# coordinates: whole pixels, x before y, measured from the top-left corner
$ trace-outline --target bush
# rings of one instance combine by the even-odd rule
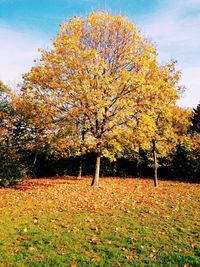
[[[28,171],[24,163],[21,162],[25,162],[22,156],[15,151],[11,150],[8,154],[6,147],[1,147],[0,150],[0,186],[10,186],[21,182],[26,175],[27,175]]]

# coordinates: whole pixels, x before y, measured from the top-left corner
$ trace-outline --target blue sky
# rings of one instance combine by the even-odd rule
[[[13,87],[20,81],[21,74],[27,72],[33,64],[33,60],[39,57],[37,50],[38,47],[47,48],[50,44],[50,38],[54,36],[58,32],[60,23],[73,16],[85,16],[91,11],[103,9],[111,12],[114,14],[120,14],[126,16],[141,29],[142,34],[153,40],[158,50],[160,63],[165,63],[172,59],[178,59],[178,68],[182,70],[182,76],[181,83],[186,85],[187,89],[183,98],[179,103],[183,106],[195,107],[200,101],[200,0],[99,0],[0,0],[0,79],[9,85]]]

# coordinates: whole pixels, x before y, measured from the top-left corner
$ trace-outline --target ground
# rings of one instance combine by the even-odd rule
[[[91,178],[87,177],[77,181],[71,177],[58,177],[60,178],[36,179],[29,179],[14,188],[0,188],[0,266],[82,266],[200,266],[200,185],[173,181],[160,181],[158,188],[154,188],[152,179],[144,179],[104,178],[100,179],[100,188],[94,188],[90,186]]]

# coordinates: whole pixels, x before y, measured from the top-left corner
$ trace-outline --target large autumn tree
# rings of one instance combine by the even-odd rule
[[[142,110],[144,105],[151,105],[150,96],[158,95],[157,92],[158,88],[153,86],[147,86],[149,80],[152,80],[151,76],[157,66],[157,53],[155,49],[145,37],[144,39],[134,25],[125,18],[120,16],[116,16],[103,12],[93,13],[89,14],[86,18],[79,18],[75,17],[62,24],[60,30],[53,43],[53,48],[50,50],[41,50],[41,58],[31,70],[30,72],[24,75],[24,81],[23,90],[25,98],[37,103],[47,116],[52,118],[52,121],[57,125],[66,123],[66,128],[70,125],[80,125],[82,130],[80,136],[85,137],[81,139],[81,151],[87,142],[87,148],[96,152],[96,168],[92,185],[98,186],[100,166],[100,160],[101,156],[113,157],[117,151],[121,149],[118,134],[125,130],[126,124],[133,116]],[[144,97],[148,94],[148,98]]]

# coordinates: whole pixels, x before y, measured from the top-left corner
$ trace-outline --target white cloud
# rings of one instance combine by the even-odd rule
[[[173,11],[173,14],[168,13],[164,14],[160,14],[151,21],[148,21],[143,27],[143,31],[155,40],[158,46],[158,49],[161,50],[161,57],[165,59],[167,57],[176,55],[180,57],[180,61],[184,62],[184,56],[190,54],[190,57],[194,57],[196,51],[200,51],[200,16],[199,19],[188,17],[190,18],[179,17],[177,12],[176,17]]]
[[[183,82],[187,89],[185,96],[179,103],[184,106],[196,106],[200,100],[200,49],[200,0],[178,0],[174,1],[171,0],[167,1],[163,1],[162,4],[155,13],[147,16],[140,21],[142,32],[156,42],[156,45],[158,49],[160,63],[168,62],[171,59],[178,59],[178,67],[182,72],[181,84]]]
[[[196,107],[199,102],[200,104],[200,67],[192,67],[190,68],[186,68],[183,70],[181,82],[188,88],[184,94],[182,99],[180,101],[179,99],[179,104],[184,107],[188,107],[189,106],[188,103],[192,103],[193,105],[191,106]],[[191,88],[190,90],[188,89]]]
[[[0,80],[9,85],[12,86],[20,81],[20,78],[22,74],[28,71],[33,64],[33,60],[39,57],[39,54],[36,50],[40,47],[44,47],[49,41],[45,39],[40,36],[36,36],[26,32],[19,32],[6,27],[0,25],[0,34],[1,38],[0,43]]]

